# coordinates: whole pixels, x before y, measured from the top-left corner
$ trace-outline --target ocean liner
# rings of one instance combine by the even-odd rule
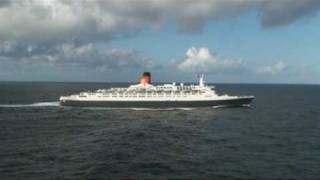
[[[94,107],[128,108],[181,108],[204,107],[225,107],[245,106],[249,105],[254,98],[254,96],[238,96],[220,95],[216,94],[214,87],[205,85],[204,75],[199,76],[199,84],[195,85],[185,85],[181,83],[177,85],[176,83],[159,85],[151,85],[151,76],[150,72],[144,72],[140,83],[135,85],[131,85],[127,88],[121,88],[121,87],[106,89],[101,89],[91,92],[82,92],[73,95],[60,97],[60,104],[64,106]]]

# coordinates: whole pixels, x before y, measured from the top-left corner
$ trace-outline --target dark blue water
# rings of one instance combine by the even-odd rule
[[[0,177],[53,177],[142,178],[231,178],[292,178],[296,179],[307,178],[320,178],[320,86],[312,85],[229,85],[223,84],[217,85],[217,89],[220,94],[255,95],[256,99],[250,108],[206,108],[183,110],[149,110],[81,108],[60,107],[57,102],[59,96],[81,91],[109,87],[115,84],[91,83],[33,83],[1,82],[0,87]],[[126,84],[116,84],[118,86],[126,86]]]

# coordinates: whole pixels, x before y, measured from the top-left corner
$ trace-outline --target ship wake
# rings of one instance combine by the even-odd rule
[[[249,104],[244,104],[242,105],[221,105],[213,106],[211,107],[215,109],[226,108],[251,108],[251,105]]]
[[[12,108],[27,107],[51,107],[60,106],[60,104],[57,100],[56,102],[39,102],[28,104],[0,104],[0,107],[8,108]]]

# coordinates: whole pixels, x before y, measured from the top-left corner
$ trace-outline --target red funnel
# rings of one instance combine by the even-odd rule
[[[145,86],[148,84],[151,84],[151,73],[149,72],[145,72],[144,71],[143,76],[140,82],[142,84]]]

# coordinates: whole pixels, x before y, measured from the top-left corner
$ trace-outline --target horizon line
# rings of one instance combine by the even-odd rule
[[[135,81],[120,82],[110,81],[111,82],[103,81],[53,81],[47,80],[49,81],[39,80],[0,80],[0,83],[6,82],[29,83],[27,82],[32,83],[105,83],[124,84],[139,84],[139,82]],[[206,82],[206,84],[230,84],[257,85],[320,85],[320,83],[298,83],[278,82]],[[160,81],[158,82],[154,82],[154,84],[166,83],[167,84],[171,84],[174,82]],[[188,84],[198,84],[198,82],[183,82],[181,83]],[[180,82],[178,83],[175,84],[180,84]]]

